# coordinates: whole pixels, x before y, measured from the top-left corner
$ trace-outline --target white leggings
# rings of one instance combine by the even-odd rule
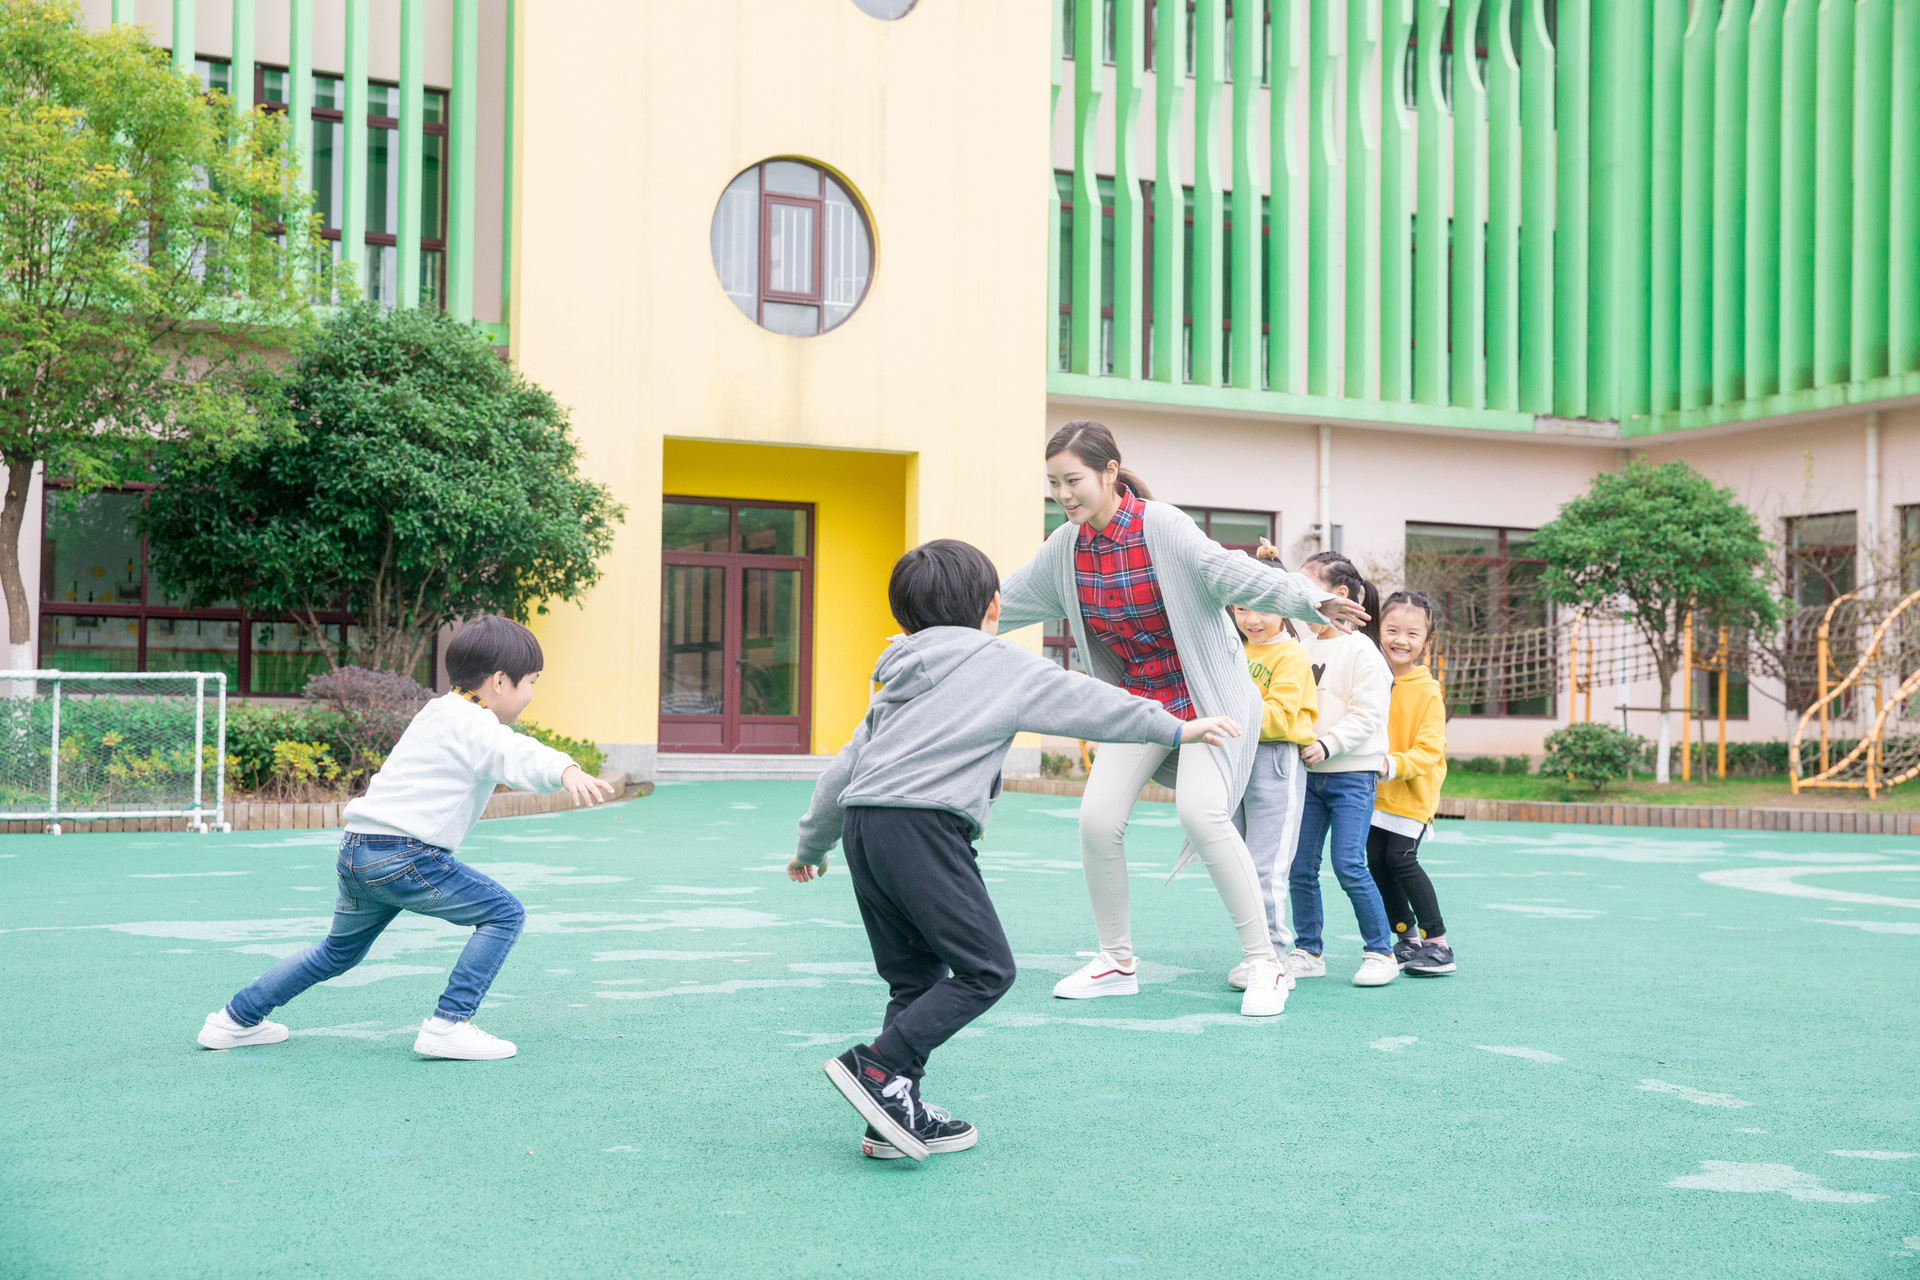
[[[1101,745],[1089,777],[1082,802],[1079,828],[1084,871],[1101,949],[1119,961],[1132,959],[1129,911],[1129,889],[1124,834],[1140,791],[1172,749],[1167,746],[1123,743]],[[1227,784],[1211,748],[1201,743],[1180,747],[1175,805],[1182,828],[1206,865],[1249,959],[1274,956],[1259,878],[1246,845],[1234,825]]]

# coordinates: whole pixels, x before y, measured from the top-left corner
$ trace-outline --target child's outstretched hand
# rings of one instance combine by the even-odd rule
[[[1242,731],[1238,723],[1227,717],[1209,717],[1186,722],[1181,733],[1181,744],[1203,743],[1213,746],[1222,746],[1227,739],[1240,736]]]
[[[805,883],[825,874],[827,870],[827,864],[825,859],[818,865],[802,862],[797,855],[788,862],[787,871],[790,879],[797,883]]]
[[[568,793],[576,807],[589,806],[614,797],[616,789],[606,781],[588,776],[576,764],[564,770],[561,780],[561,787]]]

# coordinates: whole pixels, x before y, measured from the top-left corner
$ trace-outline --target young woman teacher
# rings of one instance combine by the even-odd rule
[[[1251,1016],[1277,1015],[1284,1007],[1288,984],[1269,938],[1258,876],[1234,821],[1256,754],[1261,703],[1226,606],[1234,604],[1311,622],[1355,626],[1367,616],[1356,602],[1325,592],[1298,574],[1283,574],[1212,542],[1180,508],[1152,500],[1144,484],[1123,467],[1112,433],[1100,423],[1080,421],[1061,427],[1047,443],[1046,464],[1051,495],[1068,516],[1036,555],[1002,583],[1001,631],[1065,617],[1093,676],[1159,702],[1178,717],[1227,716],[1248,730],[1220,747],[1102,744],[1088,781],[1079,818],[1082,859],[1101,949],[1092,962],[1055,986],[1058,998],[1087,998],[1138,993],[1137,962],[1131,946],[1124,834],[1140,789],[1151,777],[1175,788],[1180,826],[1208,868],[1240,938],[1249,971],[1242,1012]]]

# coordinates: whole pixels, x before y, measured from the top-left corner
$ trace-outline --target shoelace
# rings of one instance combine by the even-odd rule
[[[895,1099],[905,1108],[907,1119],[906,1128],[911,1131],[919,1127],[915,1116],[916,1106],[912,1093],[912,1082],[904,1076],[897,1076],[881,1090],[883,1097]]]
[[[922,1102],[920,1108],[928,1118],[936,1122],[944,1124],[951,1121],[951,1114],[943,1108],[933,1104],[926,1104]]]

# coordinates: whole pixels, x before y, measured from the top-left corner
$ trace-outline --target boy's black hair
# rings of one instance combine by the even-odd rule
[[[449,679],[457,687],[474,689],[498,672],[503,672],[516,684],[530,674],[543,670],[544,660],[540,643],[530,630],[513,620],[497,615],[484,615],[465,624],[448,645],[446,662]]]
[[[905,632],[912,634],[934,626],[958,626],[978,630],[999,587],[999,576],[991,560],[975,546],[953,539],[938,539],[911,549],[898,559],[890,576],[888,596],[891,612]]]

